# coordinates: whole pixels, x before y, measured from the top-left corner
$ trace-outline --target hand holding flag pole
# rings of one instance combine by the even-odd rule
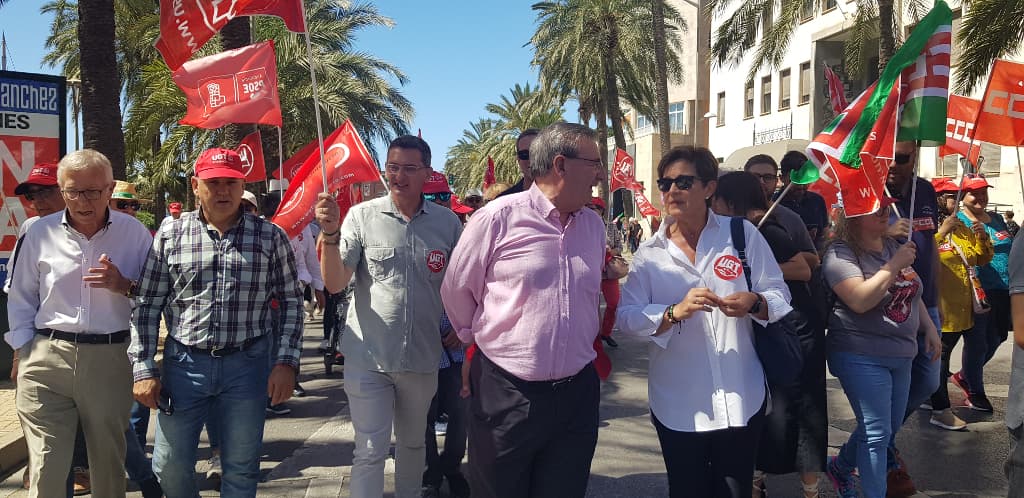
[[[795,184],[804,185],[809,185],[817,181],[820,177],[820,172],[817,166],[811,160],[807,160],[799,170],[790,171],[790,182],[771,205],[757,225],[759,230],[765,222]]]

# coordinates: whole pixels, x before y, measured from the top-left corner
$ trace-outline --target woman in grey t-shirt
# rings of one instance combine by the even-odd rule
[[[882,498],[886,496],[887,445],[901,425],[908,398],[912,363],[917,351],[917,333],[927,333],[929,350],[937,356],[942,349],[934,325],[928,316],[921,298],[922,282],[911,266],[916,254],[914,243],[901,244],[885,235],[891,201],[886,200],[874,214],[848,219],[840,218],[837,224],[837,239],[826,251],[823,262],[823,276],[837,298],[828,320],[827,348],[829,369],[839,380],[857,416],[858,426],[836,457],[830,457],[827,469],[840,497],[857,497],[854,468],[859,470],[861,490],[866,498]]]

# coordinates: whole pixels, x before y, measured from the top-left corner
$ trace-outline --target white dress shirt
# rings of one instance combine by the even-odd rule
[[[318,255],[316,249],[316,238],[308,224],[296,237],[289,239],[295,258],[297,274],[299,281],[306,285],[310,285],[316,290],[323,290],[324,287]]]
[[[729,318],[716,308],[710,312],[699,312],[658,336],[654,335],[668,306],[680,302],[693,287],[707,287],[719,298],[747,290],[746,281],[739,266],[738,254],[733,247],[729,218],[709,211],[708,219],[696,246],[695,263],[691,263],[681,249],[665,237],[666,229],[675,223],[670,217],[665,220],[657,234],[642,244],[634,256],[617,312],[618,326],[623,333],[650,337],[649,399],[652,412],[662,424],[675,431],[700,432],[745,426],[765,401],[765,378],[753,342],[753,328],[751,318]],[[754,291],[763,295],[768,305],[768,322],[773,322],[791,311],[789,292],[771,249],[753,225],[745,222],[746,250]]]
[[[29,342],[37,329],[48,328],[65,332],[107,334],[128,329],[133,304],[128,297],[105,288],[94,288],[81,279],[90,274],[87,269],[100,266],[99,257],[105,253],[125,278],[137,280],[152,243],[152,237],[143,224],[134,217],[108,209],[109,216],[107,225],[89,240],[70,226],[65,211],[40,218],[25,232],[17,259],[14,263],[12,283],[9,294],[8,309],[11,330],[4,335],[6,342],[16,349]]]
[[[6,279],[4,284],[3,291],[5,294],[9,294],[13,275],[13,268],[12,268],[14,260],[17,254],[21,239],[27,231],[31,225],[41,218],[38,216],[34,216],[29,218],[19,226],[18,241],[15,246],[15,248],[9,261],[9,267],[6,275]]]

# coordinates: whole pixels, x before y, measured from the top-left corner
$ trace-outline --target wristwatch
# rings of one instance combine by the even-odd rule
[[[762,302],[764,299],[762,295],[755,293],[757,299],[755,303],[751,307],[748,311],[748,314],[755,315],[760,312],[762,306]]]

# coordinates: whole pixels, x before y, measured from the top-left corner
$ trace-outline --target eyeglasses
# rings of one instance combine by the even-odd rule
[[[602,162],[600,158],[596,159],[589,159],[580,157],[576,157],[565,155],[564,156],[566,159],[577,160],[586,162],[590,164],[591,166],[597,168],[602,166]]]
[[[910,163],[912,156],[911,154],[894,154],[894,163],[899,164],[906,164]]]
[[[758,178],[760,182],[765,183],[776,183],[780,177],[776,174],[752,174]]]
[[[530,159],[530,154],[529,150],[518,150],[516,154],[516,156],[519,160],[523,160],[525,161]]]
[[[96,200],[100,199],[106,189],[96,189],[74,190],[65,189],[61,191],[67,200],[77,200],[80,196],[84,196],[88,200]]]
[[[385,164],[385,169],[388,173],[393,174],[397,174],[401,172],[407,175],[411,175],[422,169],[428,168],[425,166],[402,165],[391,163]]]
[[[42,200],[51,197],[59,190],[55,188],[41,188],[26,192],[24,195],[25,199],[29,201],[33,201],[37,199]]]
[[[136,201],[132,201],[118,200],[116,203],[117,209],[123,210],[128,209],[138,211],[141,206],[140,202]]]
[[[682,191],[689,190],[693,185],[697,177],[690,175],[681,175],[674,178],[662,178],[657,180],[658,189],[662,192],[669,192],[673,183],[677,189]]]
[[[436,193],[423,194],[425,200],[433,202],[434,201],[448,202],[450,199],[452,194],[449,192],[442,192]]]

